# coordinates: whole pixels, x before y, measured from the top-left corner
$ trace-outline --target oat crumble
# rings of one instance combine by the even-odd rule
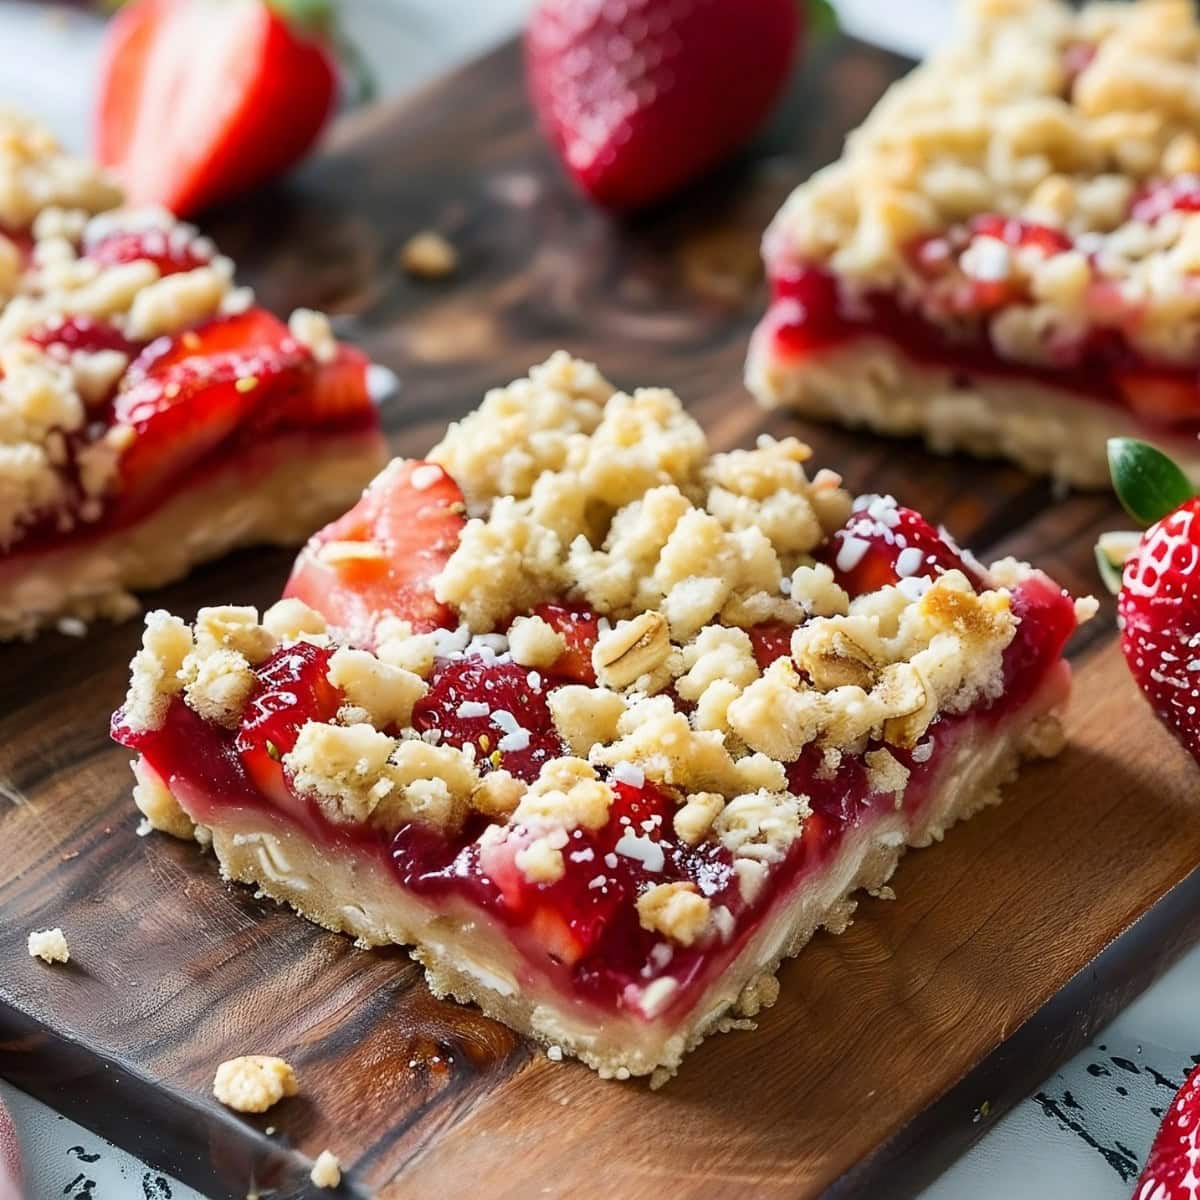
[[[57,927],[52,929],[29,932],[27,943],[29,956],[39,958],[48,964],[69,962],[70,953],[67,941],[62,929]]]
[[[213,1082],[213,1094],[218,1101],[237,1112],[248,1113],[263,1113],[283,1098],[297,1095],[299,1088],[298,1080],[292,1067],[284,1059],[274,1056],[251,1055],[239,1057],[223,1062],[218,1066]]]

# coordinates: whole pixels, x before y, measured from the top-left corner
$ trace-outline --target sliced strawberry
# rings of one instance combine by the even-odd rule
[[[462,492],[440,465],[398,458],[377,476],[354,508],[313,536],[298,557],[284,594],[298,597],[322,613],[347,641],[370,647],[380,618],[393,617],[409,621],[418,632],[454,625],[453,612],[434,597],[433,582],[457,546],[465,522]]]
[[[1197,1175],[1200,1162],[1200,1065],[1192,1070],[1166,1111],[1133,1195],[1133,1200],[1194,1200],[1198,1193]]]
[[[534,613],[542,618],[564,638],[568,648],[547,672],[551,676],[595,686],[596,678],[591,653],[599,636],[598,616],[585,606],[548,603],[535,607]]]
[[[53,320],[35,328],[26,335],[26,339],[42,348],[61,347],[67,352],[79,351],[93,353],[105,350],[116,350],[128,355],[137,354],[139,345],[129,340],[115,327],[108,323],[86,316],[72,316]]]
[[[262,792],[279,803],[288,804],[291,793],[285,780],[281,760],[294,746],[301,727],[308,721],[327,722],[333,719],[344,699],[340,690],[328,681],[327,672],[332,650],[302,641],[276,651],[257,671],[259,681],[247,704],[235,744],[245,768]]]
[[[308,387],[314,370],[311,355],[297,347],[287,351],[270,342],[256,343],[240,336],[246,325],[237,318],[228,318],[169,339],[156,340],[130,367],[114,405],[114,420],[132,427],[138,435],[122,456],[120,467],[127,495],[150,495],[216,448],[255,414],[259,421],[285,407],[291,397]],[[240,335],[230,339],[231,327]],[[232,339],[237,349],[226,347]]]
[[[765,671],[770,664],[780,658],[790,655],[792,627],[780,621],[769,621],[750,627],[747,631],[752,643],[754,655],[760,671]]]
[[[481,763],[506,770],[529,783],[535,780],[545,762],[566,752],[554,726],[543,689],[530,687],[528,670],[510,661],[502,662],[472,654],[438,664],[427,695],[415,706],[412,722],[417,731],[441,730],[441,743],[460,747],[472,744]]]
[[[853,597],[914,577],[935,578],[951,570],[960,570],[978,584],[982,578],[979,568],[968,562],[943,534],[933,528],[918,512],[898,505],[891,496],[863,496],[855,503],[855,509],[846,525],[831,536],[819,554],[832,568],[839,584]]]
[[[240,355],[245,356],[288,348],[295,352],[297,348],[285,324],[265,309],[253,307],[239,314],[213,319],[197,329],[158,338],[149,344],[130,367],[131,381],[150,375],[163,376],[172,366],[197,358],[214,358],[224,355]]]
[[[1167,426],[1184,423],[1193,423],[1200,419],[1200,376],[1167,370],[1157,371],[1143,369],[1119,373],[1116,377],[1118,385],[1129,407],[1141,418],[1150,423]]]
[[[133,203],[159,203],[179,214],[190,213],[270,179],[298,160],[315,140],[331,112],[336,94],[336,66],[327,45],[332,17],[329,3],[255,0],[136,0],[123,6],[107,30],[95,116],[96,157],[119,175]]]
[[[85,257],[109,266],[144,260],[154,263],[161,277],[187,271],[209,264],[213,257],[213,249],[206,239],[199,238],[189,227],[180,225],[171,229],[153,228],[109,233],[85,246]]]

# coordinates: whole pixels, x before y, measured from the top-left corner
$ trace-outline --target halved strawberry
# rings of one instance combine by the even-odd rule
[[[1128,406],[1143,420],[1160,425],[1193,423],[1200,419],[1200,376],[1194,373],[1187,375],[1177,371],[1143,369],[1117,373],[1116,380]]]
[[[942,533],[934,529],[917,511],[898,505],[891,496],[863,496],[855,503],[855,509],[846,525],[831,536],[818,555],[831,566],[838,582],[852,597],[868,593],[913,577],[935,578],[951,570],[960,570],[978,584],[982,578],[980,569],[967,561]]]
[[[26,339],[42,348],[61,347],[67,352],[79,351],[93,353],[105,350],[116,350],[129,355],[137,354],[139,346],[125,337],[115,326],[88,316],[77,315],[53,320],[37,327],[26,334]]]
[[[271,178],[299,159],[315,140],[331,112],[336,94],[336,68],[330,49],[332,5],[326,0],[133,0],[113,19],[106,36],[95,115],[95,140],[98,160],[118,173],[133,203],[159,203],[179,214],[190,213]]]
[[[414,708],[412,723],[417,731],[441,730],[441,743],[459,747],[472,744],[481,763],[503,769],[528,782],[535,780],[545,762],[566,753],[551,718],[544,689],[531,687],[527,668],[472,654],[438,664],[428,692]]]
[[[1061,230],[1044,224],[998,214],[982,214],[972,219],[968,227],[973,235],[994,238],[1014,248],[1034,247],[1048,256],[1069,251],[1073,245],[1072,239]]]
[[[198,237],[189,226],[176,226],[171,229],[153,228],[111,232],[85,245],[84,252],[86,257],[107,266],[145,260],[154,264],[162,276],[188,271],[211,263],[214,249],[207,240]]]
[[[454,625],[453,612],[433,595],[433,582],[457,546],[465,522],[463,495],[455,482],[438,464],[396,459],[377,476],[356,506],[313,536],[298,557],[284,594],[297,597],[322,613],[343,638],[357,645],[372,646],[378,621],[387,616],[409,621],[418,632]]]
[[[567,649],[547,672],[548,675],[595,686],[596,677],[591,654],[599,635],[598,616],[585,606],[547,603],[535,607],[534,612],[554,628],[565,640]]]
[[[333,650],[303,642],[298,642],[278,650],[257,671],[259,681],[247,704],[235,743],[243,764],[260,791],[278,803],[288,804],[291,794],[284,777],[281,760],[294,746],[301,727],[308,721],[329,722],[335,716],[344,699],[342,692],[327,680],[327,669]]]

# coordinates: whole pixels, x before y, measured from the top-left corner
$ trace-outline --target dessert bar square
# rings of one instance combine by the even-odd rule
[[[1062,647],[1095,603],[1073,599],[1040,571],[1009,558],[985,567],[920,515],[885,495],[850,496],[835,471],[811,468],[809,447],[790,437],[718,454],[670,390],[616,391],[594,367],[560,353],[507,387],[495,389],[421,461],[392,461],[352,510],[312,538],[299,557],[284,598],[265,612],[231,606],[202,609],[194,623],[151,612],[113,736],[135,752],[136,802],[150,826],[211,848],[224,872],[365,945],[410,945],[436,994],[479,1004],[484,1011],[608,1076],[667,1078],[699,1040],[775,999],[777,968],[820,928],[845,929],[860,889],[882,889],[906,847],[927,845],[955,822],[996,801],[1023,758],[1057,752],[1070,675]]]
[[[1091,4],[1077,10],[1055,0],[974,0],[959,37],[890,89],[835,162],[799,187],[776,216],[763,242],[773,301],[751,342],[747,383],[761,402],[889,434],[920,434],[935,449],[1004,457],[1077,486],[1108,487],[1105,447],[1109,436],[1136,435],[1165,449],[1200,482],[1200,46],[1200,24],[1191,0]]]
[[[207,239],[161,210],[122,209],[120,192],[103,171],[63,153],[48,132],[33,123],[0,112],[0,639],[29,634],[53,622],[77,633],[81,620],[126,616],[137,607],[130,590],[157,586],[234,547],[256,543],[296,544],[354,500],[385,459],[385,446],[367,388],[365,355],[336,341],[323,315],[299,309],[286,324],[255,305],[250,290],[236,285],[232,263]]]

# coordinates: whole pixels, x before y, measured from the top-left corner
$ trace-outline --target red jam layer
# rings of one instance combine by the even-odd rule
[[[464,902],[485,912],[506,931],[533,978],[548,981],[566,996],[613,1012],[634,1006],[640,989],[657,978],[672,978],[679,986],[666,1011],[682,1015],[745,945],[779,897],[833,860],[851,832],[896,809],[894,795],[870,794],[863,759],[846,757],[833,775],[819,770],[820,756],[812,746],[788,770],[792,790],[809,796],[812,813],[784,860],[773,866],[753,905],[743,902],[728,850],[715,843],[692,848],[676,843],[670,831],[674,802],[631,772],[617,770],[611,778],[617,798],[605,828],[575,831],[564,849],[565,875],[553,884],[530,884],[512,861],[522,843],[520,833],[490,845],[485,819],[474,815],[455,838],[412,822],[390,836],[370,826],[332,824],[313,801],[292,791],[279,760],[306,719],[330,720],[341,698],[324,677],[329,650],[300,643],[279,651],[259,669],[260,683],[241,730],[232,732],[206,722],[176,699],[160,731],[132,732],[116,713],[112,735],[122,744],[139,751],[199,820],[221,824],[233,809],[271,810],[293,822],[306,836],[329,848],[376,855],[392,869],[397,885],[421,898]],[[912,772],[901,807],[913,815],[928,801],[940,765],[961,737],[986,724],[998,724],[1021,709],[1061,664],[1061,650],[1076,625],[1071,599],[1045,577],[1036,573],[1013,590],[1013,607],[1021,620],[1004,657],[1004,693],[964,714],[939,717],[915,750],[894,752]],[[728,940],[701,947],[670,946],[638,924],[634,900],[646,886],[676,880],[692,881],[719,912]],[[514,670],[492,678],[509,708],[527,715],[557,681],[531,682],[528,673]],[[437,664],[430,695],[441,694],[443,677],[454,675],[453,699],[486,661],[461,659]],[[504,765],[527,777],[535,775],[546,748],[535,739]],[[438,726],[449,744],[481,739],[464,720]],[[426,728],[436,727],[427,711]]]
[[[973,333],[960,321],[953,333],[903,304],[894,293],[872,292],[847,299],[832,274],[815,266],[777,264],[771,271],[772,301],[756,336],[767,339],[774,356],[794,360],[866,337],[882,338],[915,363],[952,370],[960,387],[969,388],[973,376],[983,375],[1035,382],[1129,410],[1149,425],[1181,433],[1200,432],[1200,372],[1197,367],[1166,366],[1149,362],[1135,352],[1118,330],[1097,328],[1083,338],[1062,344],[1059,363],[1049,366],[1026,365],[1001,356],[980,324]],[[985,298],[975,297],[974,314],[989,310]]]
[[[367,358],[354,348],[341,347],[333,364],[317,364],[309,351],[288,340],[288,328],[264,310],[253,309],[233,317],[220,318],[177,336],[159,338],[143,347],[129,342],[112,326],[86,318],[75,318],[30,332],[29,339],[52,353],[117,349],[133,356],[118,389],[81,430],[63,435],[65,459],[60,469],[69,489],[66,509],[56,507],[24,527],[16,542],[0,553],[0,560],[87,543],[137,523],[172,497],[242,459],[254,463],[256,451],[289,438],[309,437],[317,449],[325,436],[369,435],[378,429],[378,417],[366,385]],[[136,440],[120,454],[118,486],[100,500],[103,510],[96,520],[81,518],[86,498],[79,480],[79,453],[118,422],[135,428]]]

